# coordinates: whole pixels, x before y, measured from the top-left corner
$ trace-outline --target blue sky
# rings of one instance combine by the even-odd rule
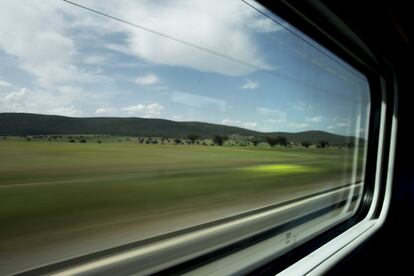
[[[161,118],[179,121],[200,121],[237,126],[260,131],[286,131],[323,130],[339,134],[365,136],[369,106],[369,87],[363,76],[317,44],[309,45],[310,39],[303,35],[300,39],[284,28],[298,32],[281,19],[273,15],[284,27],[265,17],[241,1],[200,1],[81,1],[84,5],[240,61],[223,58],[86,11],[62,1],[52,0],[26,2],[3,0],[0,5],[0,112],[28,112],[83,117],[107,116]],[[258,4],[250,3],[263,10]]]

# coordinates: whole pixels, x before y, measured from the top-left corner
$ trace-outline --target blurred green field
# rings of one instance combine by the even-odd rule
[[[0,238],[4,239],[37,232],[71,228],[80,225],[86,225],[139,214],[149,214],[162,210],[176,208],[184,208],[200,205],[213,207],[218,204],[241,204],[245,201],[266,196],[270,197],[286,189],[299,190],[317,183],[326,182],[340,178],[349,178],[352,170],[352,150],[332,148],[324,149],[249,147],[221,147],[217,146],[141,144],[131,141],[125,141],[121,143],[116,140],[103,143],[64,143],[57,141],[28,141],[17,139],[0,140]]]

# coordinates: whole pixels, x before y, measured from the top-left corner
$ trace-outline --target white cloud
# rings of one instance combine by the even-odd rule
[[[323,117],[322,119],[322,116],[313,116],[315,117],[306,118],[306,121],[309,122],[317,123],[322,121]]]
[[[262,33],[266,33],[279,31],[284,29],[282,26],[276,23],[272,20],[268,18],[262,18],[255,20],[248,23],[248,26],[252,28],[256,31]]]
[[[127,35],[126,43],[110,43],[109,47],[114,50],[140,58],[153,63],[188,67],[196,70],[214,72],[229,75],[244,75],[260,69],[271,70],[272,68],[266,61],[253,34],[258,30],[267,32],[275,30],[264,17],[240,1],[223,1],[219,0],[203,1],[197,1],[175,0],[166,2],[161,6],[155,1],[127,1],[106,3],[96,2],[89,4],[94,8],[106,12],[144,27],[188,43],[219,53],[223,56],[229,56],[247,63],[254,63],[252,67],[195,48],[176,41],[165,38],[143,30],[114,22],[106,22],[105,24],[116,25],[113,31],[122,32]]]
[[[137,114],[141,115],[145,117],[151,117],[157,115],[161,115],[164,108],[163,106],[157,103],[152,103],[148,104],[139,104],[132,106],[125,107],[120,110],[125,111],[130,115],[134,115]]]
[[[82,58],[79,51],[79,45],[76,44],[70,22],[74,18],[69,16],[78,13],[81,18],[82,13],[73,9],[67,9],[67,5],[62,2],[51,0],[38,1],[34,0],[27,0],[24,4],[11,0],[4,0],[0,2],[0,48],[10,55],[16,57],[19,67],[34,76],[38,85],[53,89],[55,85],[72,84],[75,82],[95,81],[97,78],[96,72],[90,72],[81,68],[77,64]]]
[[[108,61],[108,57],[99,55],[92,55],[84,58],[83,61],[85,64],[98,65],[99,65]]]
[[[17,100],[27,95],[27,89],[25,88],[23,88],[18,91],[9,93],[10,94],[5,95],[4,99],[7,103],[8,102],[12,101]]]
[[[257,107],[256,110],[257,113],[263,116],[268,117],[267,122],[274,124],[278,124],[283,123],[287,121],[287,116],[285,112],[275,109],[268,108],[264,107]]]
[[[223,124],[230,125],[234,125],[239,124],[242,122],[238,120],[226,119],[224,119],[220,122]]]
[[[134,82],[140,85],[151,85],[156,84],[160,82],[160,80],[158,76],[152,73],[148,73],[147,75],[140,76],[136,78]]]
[[[269,115],[278,114],[276,115],[280,114],[280,115],[284,113],[278,110],[264,107],[257,107],[256,110],[260,115],[269,116]]]
[[[280,124],[286,122],[286,119],[282,119],[283,118],[279,119],[267,119],[266,121],[272,124]]]
[[[73,42],[57,31],[63,31],[62,24],[62,19],[54,13],[56,6],[52,4],[48,7],[36,1],[28,1],[23,5],[14,1],[2,1],[0,11],[0,30],[1,36],[0,43],[0,47],[8,53],[18,57],[19,61],[21,67],[40,78],[47,78],[46,74],[42,74],[51,68],[50,73],[58,69],[57,65],[63,62],[67,64],[71,56],[75,51]],[[13,32],[10,31],[10,26],[13,26]]]
[[[301,129],[303,130],[310,127],[311,125],[312,124],[304,123],[295,123],[291,122],[293,123],[289,123],[286,125],[292,128],[299,129]]]
[[[12,112],[45,113],[53,113],[53,111],[57,111],[60,115],[77,116],[84,114],[80,109],[87,103],[98,103],[103,99],[105,99],[105,95],[91,91],[88,91],[80,87],[74,86],[56,86],[53,91],[39,88],[35,89],[22,88],[17,90],[0,90],[0,112]]]
[[[174,120],[180,120],[184,118],[184,116],[180,115],[173,115],[172,118]]]
[[[258,125],[257,124],[256,122],[243,122],[239,120],[235,120],[227,118],[221,121],[222,124],[233,126],[237,126],[247,128],[254,128]]]
[[[171,102],[173,103],[177,103],[186,105],[191,107],[200,108],[209,108],[213,107],[217,109],[222,112],[223,112],[227,109],[227,105],[225,101],[224,100],[215,98],[197,95],[181,92],[176,91],[171,94]]]
[[[82,115],[82,113],[79,109],[78,111],[74,106],[67,106],[65,107],[61,107],[55,108],[49,111],[48,113],[58,115],[74,117],[78,117]]]
[[[241,88],[247,90],[245,89],[252,90],[253,90],[257,88],[258,87],[258,83],[254,81],[250,80],[247,80],[242,86]]]
[[[111,114],[116,110],[115,108],[107,107],[102,107],[104,108],[100,108],[96,109],[95,114],[100,114],[98,115],[105,114]]]
[[[0,87],[10,87],[11,85],[9,82],[3,81],[0,80]]]
[[[293,103],[291,104],[292,108],[298,111],[311,111],[315,109],[315,106],[307,102],[296,102],[298,103]]]
[[[256,122],[246,122],[242,123],[243,126],[247,128],[254,128],[258,125],[257,124]]]
[[[353,128],[352,129],[350,124],[345,122],[337,122],[339,123],[334,123],[326,127],[326,130],[331,132],[338,133],[344,135],[348,135],[352,136],[356,134],[355,133],[356,129]],[[363,137],[365,135],[364,128],[360,128],[358,132],[357,136]],[[337,121],[339,119],[335,118],[334,117],[333,121]]]
[[[16,91],[0,91],[0,112],[27,112],[26,110],[33,104],[28,101],[27,102],[28,90],[25,88],[21,88],[20,90]]]

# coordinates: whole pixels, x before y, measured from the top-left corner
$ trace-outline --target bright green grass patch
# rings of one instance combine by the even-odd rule
[[[252,166],[242,169],[245,171],[262,174],[283,175],[296,174],[300,174],[307,173],[305,174],[314,173],[319,173],[323,171],[323,168],[320,167],[310,166],[291,164],[271,164],[267,165],[262,165]]]

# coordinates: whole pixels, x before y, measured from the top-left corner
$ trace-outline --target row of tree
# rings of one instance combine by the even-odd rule
[[[232,137],[231,139],[225,135],[214,135],[211,140],[214,145],[221,146],[230,139],[231,140],[230,145],[234,143],[244,146],[251,144],[257,146],[258,144],[266,142],[270,147],[279,146],[285,147],[290,145],[301,146],[308,148],[312,146],[319,148],[327,148],[330,146],[329,141],[323,140],[316,142],[304,141],[300,143],[295,143],[289,142],[287,138],[283,136],[250,137],[238,137],[239,139]],[[171,139],[160,137],[162,138],[150,137],[138,137],[139,143],[146,144],[170,143],[181,144],[197,144],[208,145],[208,141],[207,141],[199,135],[193,134],[189,134],[186,139],[178,138]],[[42,139],[46,138],[50,141],[59,138],[65,138],[62,136],[38,136],[26,136],[27,142],[34,138],[35,139]],[[69,140],[70,143],[75,143],[78,139],[80,143],[87,143],[86,137],[81,135],[82,136],[66,136]],[[339,147],[354,148],[354,142],[349,142],[342,145],[334,145]],[[98,139],[97,143],[102,143],[102,141]],[[3,139],[8,139],[4,135]],[[128,141],[131,139],[127,138],[125,139]],[[96,139],[99,136],[95,136]]]

